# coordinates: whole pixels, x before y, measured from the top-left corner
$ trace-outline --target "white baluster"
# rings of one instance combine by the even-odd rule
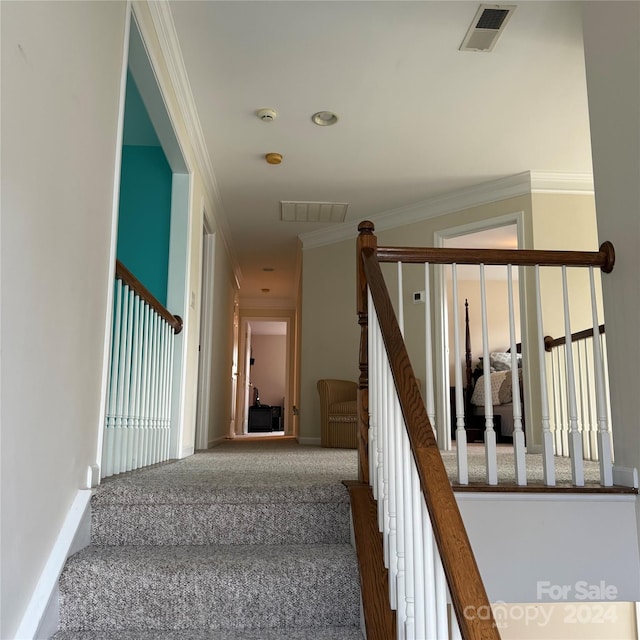
[[[586,347],[586,340],[581,340],[574,343],[576,370],[576,374],[578,383],[576,391],[578,404],[579,426],[582,444],[583,455],[584,459],[589,460],[593,459],[590,446],[589,433],[590,429],[589,416],[589,392],[586,368],[587,364]]]
[[[434,394],[434,383],[433,370],[434,372],[432,349],[432,336],[431,313],[432,308],[430,290],[430,267],[429,263],[425,263],[425,360],[425,369],[426,373],[425,380],[426,404],[426,411],[434,432],[437,436],[436,418]],[[444,442],[448,442],[447,437]]]
[[[389,494],[389,567],[390,589],[390,602],[393,609],[398,610],[400,598],[398,591],[398,541],[401,536],[398,531],[397,487],[396,438],[397,426],[395,422],[395,413],[394,408],[395,390],[388,361],[385,357],[385,366],[387,370],[388,421],[388,441],[387,445],[388,457],[388,474],[387,483]]]
[[[123,417],[121,470],[126,471],[132,470],[129,459],[131,446],[132,427],[131,402],[131,374],[133,359],[133,343],[135,308],[135,302],[136,294],[131,288],[128,293],[128,313],[126,329],[127,337],[127,342],[125,364],[122,413]]]
[[[134,363],[133,385],[132,386],[134,395],[132,404],[133,420],[133,444],[131,456],[132,464],[132,468],[136,469],[140,467],[140,433],[142,390],[143,331],[144,329],[144,302],[137,296],[136,305],[136,330],[134,336],[134,340],[135,344],[134,349],[135,356]]]
[[[160,327],[159,329],[158,315],[154,310],[153,315],[153,338],[151,344],[151,354],[153,363],[151,367],[151,414],[152,418],[151,439],[151,463],[154,464],[158,461],[158,403],[158,375],[159,371],[158,360],[159,349],[158,344]]]
[[[128,307],[129,299],[129,286],[125,284],[123,292],[122,303],[121,329],[120,331],[118,383],[116,407],[116,424],[114,444],[114,473],[118,474],[123,471],[123,435],[125,427],[124,408],[124,402],[126,378],[126,374],[128,351],[128,323],[129,311]]]
[[[463,640],[458,621],[452,604],[451,606],[450,612],[451,622],[451,632],[450,636],[451,640]]]
[[[594,336],[593,342],[594,348],[594,355],[596,390],[596,404],[598,419],[598,445],[600,468],[600,483],[604,486],[613,486],[612,469],[611,438],[608,428],[607,411],[607,402],[605,394],[604,371],[604,361],[601,348],[596,301],[593,267],[590,267],[590,281],[592,316]]]
[[[497,465],[496,434],[494,428],[492,396],[491,388],[487,315],[485,271],[485,265],[480,263],[481,308],[482,320],[484,381],[485,403],[485,436],[484,434],[485,448],[486,476],[488,484],[493,485],[497,484]]]
[[[161,365],[162,369],[161,379],[162,383],[161,388],[161,407],[162,425],[159,460],[164,462],[167,458],[168,433],[170,421],[170,417],[168,413],[170,396],[168,363],[169,357],[170,338],[172,331],[171,326],[165,321],[161,319],[162,331],[162,361]]]
[[[423,505],[421,510],[423,537],[423,559],[425,586],[425,598],[424,602],[426,630],[424,637],[428,639],[437,638],[437,618],[435,575],[435,564],[434,560],[437,553],[435,549],[435,540],[433,534],[432,526],[426,505],[423,500]]]
[[[567,383],[569,406],[568,404],[570,432],[569,430],[569,444],[571,460],[573,485],[578,486],[584,486],[584,475],[582,445],[581,435],[578,428],[576,390],[569,309],[566,268],[563,264],[562,271],[563,291],[564,321],[565,319]]]
[[[415,604],[414,541],[413,516],[412,512],[414,500],[413,495],[413,489],[412,472],[414,465],[413,457],[410,450],[410,444],[406,428],[406,423],[403,418],[400,423],[401,429],[403,501],[404,527],[405,578],[405,587],[406,615],[404,637],[411,639],[415,639]]]
[[[594,348],[594,340],[599,338],[593,338],[585,343],[585,353],[586,361],[585,365],[586,381],[588,392],[587,412],[588,428],[588,445],[591,456],[590,460],[599,461],[599,455],[597,443],[597,433],[598,429],[597,420],[596,397],[596,384],[593,376],[593,372],[595,368]]]
[[[390,570],[392,562],[391,558],[395,553],[390,551],[390,482],[389,478],[390,468],[390,440],[391,422],[390,399],[389,371],[383,345],[380,346],[378,366],[382,373],[382,396],[383,402],[382,425],[382,476],[383,498],[382,510],[383,538],[383,549],[385,565]],[[376,330],[380,335],[380,328],[376,317]]]
[[[522,486],[527,484],[525,460],[525,439],[522,424],[522,407],[520,393],[520,371],[518,365],[516,339],[512,271],[512,265],[507,265],[508,302],[509,308],[509,327],[511,360],[512,394],[514,428],[513,435],[514,459],[516,484]]]
[[[448,589],[440,555],[437,546],[434,544],[434,555],[436,610],[437,612],[436,618],[437,628],[436,638],[447,638],[449,630],[448,615]]]
[[[151,334],[152,330],[151,323],[152,318],[150,306],[145,302],[144,309],[143,357],[142,399],[141,442],[142,440],[141,453],[141,466],[145,466],[149,464],[150,457],[149,452],[150,436],[150,389],[152,360],[150,351],[151,349]]]
[[[406,522],[405,515],[403,472],[402,417],[396,390],[394,384],[393,391],[393,402],[394,418],[393,425],[394,457],[396,501],[396,529],[397,533],[396,544],[397,566],[397,639],[402,640],[404,637],[405,625],[407,617],[406,598],[406,565],[405,561],[406,555],[405,545],[406,541],[405,534]]]
[[[456,446],[458,477],[459,484],[468,484],[468,466],[467,443],[465,425],[464,404],[462,384],[461,366],[459,316],[458,309],[458,297],[457,266],[454,262],[452,265],[452,295],[453,317],[454,347],[455,404],[456,412]]]
[[[378,409],[379,395],[377,388],[377,384],[378,370],[375,365],[377,358],[374,356],[377,348],[377,334],[373,329],[370,321],[367,331],[368,390],[369,416],[368,439],[369,465],[369,476],[368,481],[371,487],[374,498],[377,502],[379,495],[377,478],[378,470],[377,466],[378,462],[377,458],[378,450],[377,437],[378,433],[379,413]],[[370,302],[368,308],[371,315],[372,309]]]
[[[403,281],[403,266],[401,262],[397,262],[397,273],[398,295],[398,323],[402,335],[404,338],[404,304]]]
[[[174,343],[174,331],[172,327],[168,326],[166,328],[167,341],[166,358],[167,358],[166,373],[165,404],[165,431],[163,460],[167,460],[169,457],[170,431],[171,423],[171,404],[172,382],[173,378],[172,374],[171,359]]]
[[[114,467],[115,428],[116,422],[118,380],[122,308],[123,282],[118,278],[115,282],[114,298],[115,308],[112,334],[110,374],[109,378],[108,401],[105,431],[105,442],[103,448],[102,478],[115,474]]]
[[[550,428],[553,434],[554,455],[560,455],[561,449],[561,424],[559,414],[559,402],[558,398],[559,378],[559,371],[557,370],[555,356],[557,348],[549,353],[548,360],[551,371],[551,390],[553,406],[553,424]]]
[[[536,306],[538,336],[539,358],[541,402],[541,410],[543,457],[543,473],[545,486],[555,486],[555,471],[553,455],[553,441],[549,426],[549,407],[548,403],[546,375],[544,363],[545,359],[544,336],[542,320],[542,315],[540,287],[539,265],[535,265],[535,284]]]
[[[129,426],[127,430],[127,457],[126,470],[137,469],[135,458],[135,440],[137,428],[137,420],[136,405],[138,393],[138,360],[140,353],[139,328],[140,298],[138,295],[134,295],[132,299],[131,320],[131,336],[132,340],[131,347],[131,382],[129,386],[129,407],[128,411],[129,421]]]
[[[412,515],[413,537],[414,590],[415,612],[415,620],[414,639],[419,640],[426,637],[425,620],[425,586],[424,563],[422,508],[424,500],[421,490],[420,481],[416,465],[412,462],[411,466],[412,492],[412,505],[411,509]]]
[[[387,363],[384,353],[378,320],[374,313],[373,320],[376,332],[378,348],[376,352],[376,368],[381,371],[380,384],[380,398],[382,402],[380,417],[380,441],[382,448],[382,507],[378,506],[379,527],[383,534],[382,540],[383,544],[384,562],[388,570],[391,566],[391,557],[389,544],[391,531],[389,503],[390,499],[389,476],[389,437],[390,424],[388,370]]]

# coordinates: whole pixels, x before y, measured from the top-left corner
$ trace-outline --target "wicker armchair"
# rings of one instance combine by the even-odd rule
[[[320,397],[321,417],[321,446],[326,447],[348,448],[357,449],[357,383],[345,380],[327,379],[318,380],[317,386]]]

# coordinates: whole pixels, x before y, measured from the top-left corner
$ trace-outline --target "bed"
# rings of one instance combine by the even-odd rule
[[[493,409],[494,425],[498,441],[507,441],[512,439],[514,428],[513,407],[513,396],[512,355],[509,351],[492,351],[489,356],[491,404]],[[469,326],[469,303],[465,299],[465,361],[466,371],[465,406],[465,425],[467,426],[468,440],[483,439],[485,416],[485,392],[483,356],[474,361],[471,346]],[[519,395],[520,402],[522,402],[522,366],[521,345],[518,343],[516,358],[518,367]],[[522,426],[524,430],[524,414],[521,403]]]

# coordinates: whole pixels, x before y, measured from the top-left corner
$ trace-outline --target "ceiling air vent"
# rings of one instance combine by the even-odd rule
[[[281,201],[281,220],[287,222],[333,222],[335,223],[344,222],[348,206],[347,203],[314,202],[298,201]]]
[[[489,52],[493,50],[497,40],[504,29],[517,5],[497,5],[481,4],[464,39],[460,48],[461,51],[468,51]]]

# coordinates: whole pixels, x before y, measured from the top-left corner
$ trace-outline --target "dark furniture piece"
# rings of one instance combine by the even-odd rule
[[[250,433],[259,432],[283,431],[282,414],[282,406],[257,405],[253,405],[249,407],[248,430]]]
[[[260,406],[249,406],[248,432],[272,432],[272,408],[269,406],[262,405]]]

